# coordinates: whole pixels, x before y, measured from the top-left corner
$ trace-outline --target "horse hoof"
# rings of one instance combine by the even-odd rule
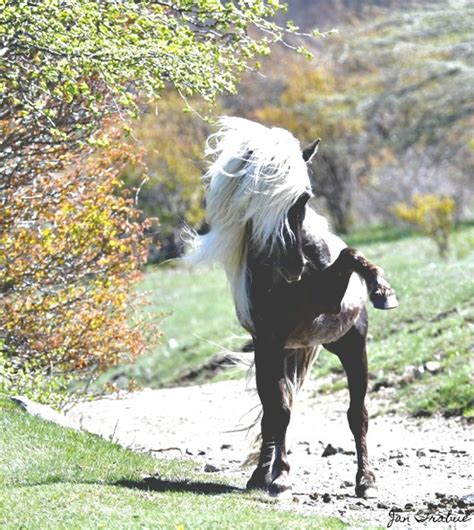
[[[275,495],[280,495],[286,492],[290,492],[292,488],[289,480],[288,476],[280,476],[273,481],[270,485],[268,490],[270,495],[277,496]]]
[[[266,490],[267,488],[264,482],[256,480],[252,477],[251,477],[247,483],[245,488],[249,491],[254,490]]]
[[[251,477],[248,481],[246,487],[247,490],[268,490],[269,482],[266,478],[266,474],[261,471],[258,467],[253,473]]]
[[[378,496],[378,492],[376,487],[373,485],[361,484],[356,486],[355,491],[357,497],[362,498],[368,499],[371,498],[375,498]]]
[[[394,293],[386,295],[376,293],[372,293],[370,297],[371,302],[376,309],[385,310],[396,308],[399,304],[396,296]]]

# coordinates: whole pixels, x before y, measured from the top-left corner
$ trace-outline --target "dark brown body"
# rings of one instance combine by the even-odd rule
[[[367,365],[366,342],[368,320],[364,300],[368,292],[374,304],[380,308],[380,302],[395,297],[383,275],[382,270],[370,263],[358,251],[345,247],[340,240],[329,233],[315,234],[310,225],[303,222],[305,211],[292,219],[290,210],[290,227],[296,237],[287,242],[286,251],[302,252],[303,260],[302,274],[297,274],[297,265],[293,269],[294,281],[287,281],[293,270],[279,255],[262,257],[261,253],[255,255],[250,245],[247,260],[249,289],[253,326],[251,330],[254,344],[257,386],[263,409],[261,428],[262,444],[259,462],[248,484],[249,488],[261,488],[276,494],[290,488],[288,477],[289,467],[286,452],[285,439],[295,393],[299,390],[318,352],[321,345],[338,356],[347,374],[350,396],[348,420],[355,439],[358,461],[356,480],[356,495],[368,497],[374,490],[375,477],[369,468],[366,441],[368,418],[364,403],[367,387]]]

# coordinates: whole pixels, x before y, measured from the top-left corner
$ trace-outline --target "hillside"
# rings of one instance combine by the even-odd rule
[[[342,1],[335,2],[291,2],[288,16],[323,30],[336,26],[339,33],[306,43],[314,50],[314,59],[309,62],[284,46],[276,46],[271,56],[263,60],[260,73],[247,72],[243,77],[238,94],[221,98],[212,115],[239,115],[268,124],[286,127],[303,143],[321,136],[322,141],[314,167],[313,181],[318,210],[330,217],[336,230],[345,234],[367,223],[398,223],[391,210],[396,201],[410,201],[413,194],[437,193],[452,196],[456,202],[458,219],[468,219],[473,206],[474,145],[470,133],[474,125],[473,68],[474,43],[472,35],[474,7],[467,1],[435,2],[388,1],[360,2]],[[161,222],[155,237],[162,243],[158,259],[177,256],[181,252],[180,233],[183,222],[200,229],[204,219],[201,177],[203,169],[203,148],[206,137],[215,129],[193,113],[182,113],[183,102],[177,94],[168,92],[161,98],[158,118],[153,111],[136,124],[137,135],[143,143],[150,177],[140,193],[139,206],[149,215],[158,216]],[[141,179],[127,173],[127,183],[140,185]],[[196,102],[190,102],[199,114],[207,112]]]
[[[383,266],[400,299],[400,307],[395,311],[383,312],[369,308],[371,340],[369,346],[370,389],[375,395],[380,391],[387,399],[387,408],[395,407],[420,415],[428,415],[438,411],[451,415],[472,416],[474,404],[468,361],[472,345],[474,287],[471,280],[474,275],[474,227],[459,228],[453,236],[451,260],[445,263],[438,258],[434,244],[425,238],[394,230],[370,230],[354,235],[348,242],[363,251],[368,258]],[[225,349],[238,351],[249,338],[236,323],[232,303],[223,272],[219,270],[190,270],[173,267],[159,266],[147,273],[142,289],[148,291],[152,297],[151,311],[164,313],[162,328],[164,335],[160,346],[137,360],[135,365],[120,367],[107,377],[117,387],[127,388],[132,380],[142,386],[156,388],[244,376],[243,368],[232,367],[224,369],[221,363],[209,361]],[[319,383],[319,391],[326,392],[345,387],[345,379],[338,361],[333,355],[323,351],[315,367],[314,376]],[[435,370],[429,371],[425,367],[429,361],[435,361]],[[253,355],[247,354],[247,362],[251,361]]]
[[[432,193],[448,195],[456,199],[458,219],[468,217],[473,205],[472,175],[474,170],[474,146],[471,133],[474,126],[474,73],[473,69],[474,45],[472,30],[474,7],[466,1],[459,0],[449,3],[411,3],[403,9],[394,8],[379,11],[369,18],[359,18],[356,23],[339,23],[338,34],[319,41],[313,61],[297,60],[285,49],[277,50],[276,57],[263,64],[264,79],[250,75],[243,82],[240,95],[225,100],[226,113],[244,115],[267,124],[289,128],[303,143],[320,136],[322,141],[314,167],[314,190],[339,232],[349,232],[354,225],[395,220],[390,208],[398,201],[409,201],[412,195]],[[310,8],[304,5],[300,14]]]

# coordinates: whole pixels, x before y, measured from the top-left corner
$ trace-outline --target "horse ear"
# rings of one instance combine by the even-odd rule
[[[307,203],[311,197],[311,194],[307,192],[303,192],[294,204],[293,207],[298,210],[299,209],[304,207]]]
[[[311,163],[312,160],[316,154],[321,140],[322,139],[318,138],[305,147],[302,152],[304,161],[308,164]]]

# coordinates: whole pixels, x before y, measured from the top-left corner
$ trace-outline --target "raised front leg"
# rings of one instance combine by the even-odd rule
[[[262,489],[275,494],[280,493],[291,488],[289,481],[289,466],[287,458],[285,441],[287,428],[290,420],[291,404],[290,396],[285,379],[285,354],[282,345],[272,342],[255,340],[255,359],[257,390],[263,407],[263,414],[261,424],[262,443],[258,465],[247,484],[248,489]]]
[[[349,247],[342,250],[339,257],[333,265],[343,270],[348,269],[358,273],[363,277],[367,285],[370,300],[375,308],[384,310],[398,307],[398,301],[394,291],[390,286],[385,277],[383,269],[377,266],[365,258],[358,250]]]
[[[354,437],[356,447],[358,467],[357,467],[355,492],[358,497],[376,497],[375,474],[370,470],[367,447],[368,413],[365,405],[368,377],[368,369],[366,347],[367,319],[367,313],[364,309],[356,323],[346,335],[334,343],[324,345],[326,349],[338,355],[347,375],[350,398],[350,404],[347,413],[349,425]]]

